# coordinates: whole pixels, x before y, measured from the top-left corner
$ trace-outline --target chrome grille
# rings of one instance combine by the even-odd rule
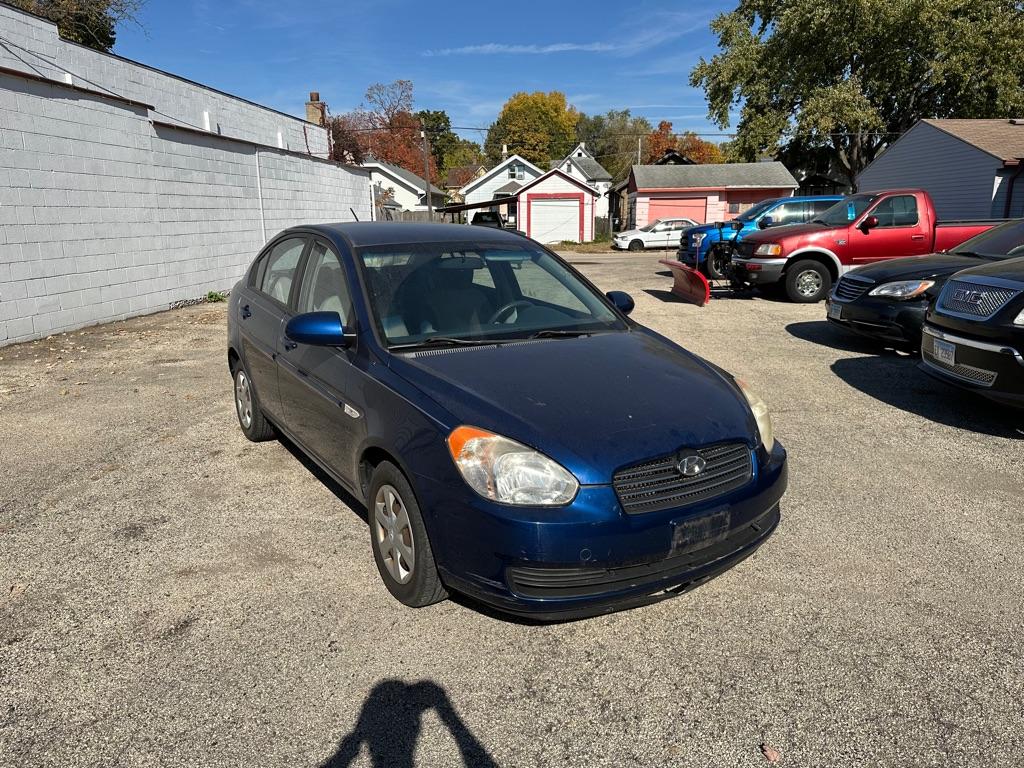
[[[702,448],[697,451],[706,461],[705,469],[698,475],[686,478],[677,469],[678,453],[622,469],[613,476],[613,486],[626,514],[637,514],[684,506],[723,495],[746,484],[752,478],[752,455],[748,446],[740,442]]]
[[[861,297],[875,282],[866,278],[857,277],[850,275],[843,275],[835,286],[833,299],[843,302],[851,302]]]
[[[1020,292],[1010,288],[998,287],[956,280],[951,280],[945,285],[938,302],[937,309],[944,314],[962,315],[971,317],[986,318],[991,317]]]
[[[994,384],[997,377],[997,372],[959,363],[951,365],[934,357],[934,340],[932,336],[926,333],[922,337],[922,359],[926,364],[943,371],[953,376],[974,384],[990,387]]]

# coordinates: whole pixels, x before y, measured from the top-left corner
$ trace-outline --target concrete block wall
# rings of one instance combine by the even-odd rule
[[[365,171],[218,135],[162,124],[145,107],[72,89],[62,82],[45,82],[0,72],[0,345],[166,308],[172,303],[231,288],[266,240],[282,229],[300,223],[352,220],[352,209],[362,221],[371,217],[369,176]],[[0,5],[0,26],[9,13]]]

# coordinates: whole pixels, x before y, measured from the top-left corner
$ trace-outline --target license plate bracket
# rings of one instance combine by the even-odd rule
[[[840,320],[842,319],[842,306],[834,302],[829,302],[827,310],[827,316],[829,319]]]
[[[731,514],[729,509],[724,509],[702,516],[673,522],[672,543],[671,550],[672,554],[678,554],[696,551],[713,545],[726,538],[730,530]]]
[[[951,366],[956,366],[956,345],[952,343],[937,338],[933,340],[933,355],[938,362]]]

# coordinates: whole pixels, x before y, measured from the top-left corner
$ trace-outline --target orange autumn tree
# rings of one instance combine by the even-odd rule
[[[701,138],[691,131],[678,135],[673,132],[673,124],[668,121],[661,121],[656,129],[645,138],[645,162],[649,164],[659,159],[669,150],[674,149],[698,164],[723,163],[726,159],[724,154],[719,145]]]

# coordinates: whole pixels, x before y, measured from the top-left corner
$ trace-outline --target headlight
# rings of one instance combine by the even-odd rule
[[[1022,310],[1013,321],[1013,324],[1018,325],[1024,326],[1024,310]]]
[[[781,255],[782,249],[781,245],[776,243],[766,243],[758,246],[755,252],[755,256],[777,256]]]
[[[762,443],[766,450],[770,453],[775,443],[772,423],[767,404],[755,393],[751,389],[745,381],[737,378],[736,382],[752,410]]]
[[[448,444],[451,455],[463,478],[471,488],[483,497],[506,504],[545,506],[565,504],[573,499],[579,487],[577,479],[563,467],[537,451],[507,438],[474,427],[460,426],[449,435]]]
[[[935,281],[929,280],[911,280],[907,281],[898,281],[883,284],[873,289],[869,292],[869,296],[879,296],[886,297],[898,300],[905,300],[917,297],[924,293],[930,288],[935,285]]]

